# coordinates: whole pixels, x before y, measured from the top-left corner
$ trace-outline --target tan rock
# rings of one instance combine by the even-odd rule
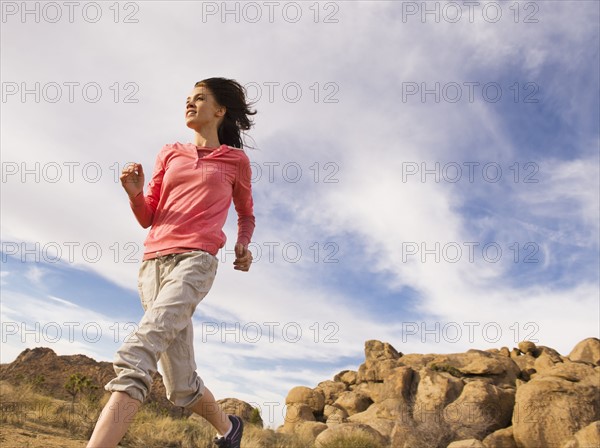
[[[476,439],[464,439],[466,440],[455,441],[451,443],[446,447],[448,448],[485,448],[485,447],[482,443],[482,442]]]
[[[403,422],[397,422],[394,427],[390,436],[390,447],[395,447],[404,448],[409,441],[411,436],[411,427],[407,425]]]
[[[334,381],[337,382],[341,382],[349,386],[356,384],[357,375],[357,371],[345,370],[341,372],[334,376]]]
[[[563,444],[562,448],[595,448],[600,447],[600,421],[596,421],[578,431],[573,437],[569,439]]]
[[[535,356],[536,352],[536,344],[530,341],[521,341],[523,342],[519,342],[518,347],[520,351],[524,354],[528,354],[532,356]]]
[[[383,391],[384,399],[389,398],[402,398],[407,402],[409,399],[410,393],[415,376],[415,372],[411,367],[405,366],[401,366],[392,370],[389,376],[384,379],[384,386]]]
[[[375,418],[363,423],[374,429],[378,432],[385,437],[390,437],[391,434],[396,424],[396,422],[392,420],[380,418]],[[355,422],[355,420],[351,420],[353,416],[348,419],[349,422]]]
[[[370,340],[365,342],[365,359],[368,361],[380,361],[388,359],[394,360],[399,358],[403,355],[398,352],[395,348],[388,343],[384,343],[380,341],[376,340]]]
[[[356,382],[358,384],[364,382],[382,382],[391,370],[399,365],[398,360],[401,355],[395,348],[388,343],[384,343],[376,340],[370,340],[365,342],[365,362],[359,366]]]
[[[537,374],[531,381],[518,387],[516,392],[515,405],[512,419],[514,440],[519,448],[560,446],[573,436],[577,431],[595,421],[600,419],[600,402],[597,398],[600,392],[600,377],[599,372],[589,365],[578,363],[559,363],[541,373]]]
[[[342,393],[334,403],[333,405],[345,409],[349,416],[361,412],[362,412],[368,408],[372,404],[372,400],[367,396],[359,392],[347,391]]]
[[[322,414],[325,402],[325,398],[322,391],[302,386],[291,388],[286,398],[286,405],[293,404],[297,404],[301,403],[309,406],[313,412]]]
[[[600,366],[600,339],[596,338],[588,338],[581,341],[576,345],[568,356],[571,361],[576,362],[588,363],[596,366]]]
[[[429,354],[425,355],[421,354],[405,354],[398,360],[400,366],[404,366],[411,367],[415,371],[419,371],[432,361],[437,355]]]
[[[359,366],[356,382],[358,384],[365,382],[383,382],[387,376],[389,376],[394,369],[400,365],[400,362],[396,359],[384,359],[382,360],[368,360]]]
[[[554,363],[557,363],[562,362],[562,358],[561,354],[554,349],[550,347],[539,345],[541,346],[537,346],[537,352],[536,356],[540,356],[541,354],[545,354],[551,357]]]
[[[515,399],[515,388],[503,388],[481,381],[474,381],[465,385],[461,395],[444,409],[444,416],[456,439],[482,439],[494,431],[510,425]]]
[[[463,440],[458,440],[448,445],[448,448],[485,448],[485,446],[479,440],[475,439],[467,439]]]
[[[325,405],[324,410],[324,417],[326,420],[330,417],[334,415],[339,415],[344,419],[348,418],[348,413],[342,408],[336,406],[330,405]]]
[[[241,400],[233,398],[226,398],[218,401],[217,402],[223,411],[227,414],[237,415],[242,418],[245,422],[249,422],[252,415],[253,407],[249,404]]]
[[[356,386],[353,390],[354,392],[361,393],[366,396],[370,398],[372,402],[379,402],[390,397],[386,393],[385,384],[379,382],[375,383],[371,382],[366,383],[362,383]]]
[[[483,439],[482,444],[487,448],[518,448],[514,440],[512,426],[506,428],[500,429],[494,432]]]
[[[427,366],[432,369],[432,367],[449,372],[456,375],[480,376],[497,385],[509,385],[514,386],[516,380],[520,373],[520,369],[511,358],[507,358],[503,356],[479,350],[472,349],[464,353],[441,355],[437,355]]]
[[[514,359],[522,355],[521,351],[519,349],[515,348],[513,348],[510,353],[510,358]]]
[[[291,433],[295,432],[295,427],[302,422],[307,421],[316,421],[313,412],[310,406],[306,404],[300,403],[292,403],[287,405],[286,410],[286,414],[283,425],[282,432]]]
[[[327,418],[326,423],[328,427],[332,427],[332,426],[344,423],[346,423],[348,419],[341,414],[334,413]]]
[[[529,354],[525,355],[521,355],[511,359],[515,362],[521,371],[528,370],[535,370],[534,366],[535,364],[536,358]]]
[[[327,424],[320,422],[309,421],[305,421],[297,424],[294,429],[294,433],[302,440],[306,443],[313,444],[316,438],[319,434],[327,429]]]
[[[540,354],[535,360],[534,367],[536,373],[540,373],[552,368],[555,365],[563,362],[561,358],[555,354],[548,350],[543,350]]]
[[[403,400],[395,399],[389,399],[381,402],[372,404],[368,409],[360,413],[355,414],[349,417],[347,421],[366,424],[377,430],[378,432],[386,437],[390,437],[397,422],[405,421],[409,417]]]
[[[339,441],[348,438],[362,438],[366,441],[373,441],[383,446],[387,445],[387,440],[379,432],[367,425],[358,423],[343,423],[329,428],[318,435],[315,441],[315,447],[319,448],[335,441]]]
[[[318,384],[315,390],[320,391],[323,395],[325,404],[332,404],[337,398],[341,393],[347,390],[347,386],[345,383],[337,381],[326,380]]]
[[[443,412],[444,407],[458,398],[461,393],[464,386],[463,382],[447,373],[434,371],[427,369],[423,369],[417,373],[418,379],[418,384],[412,412],[413,419],[419,423],[429,420],[438,420]]]
[[[537,372],[535,366],[536,358],[529,354],[525,355],[517,356],[512,359],[519,368],[521,372],[520,373],[519,378],[525,381],[529,381],[533,375]]]

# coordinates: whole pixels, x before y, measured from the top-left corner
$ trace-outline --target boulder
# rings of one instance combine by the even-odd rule
[[[352,390],[357,393],[360,393],[366,396],[373,402],[379,402],[388,398],[385,387],[384,383],[376,382],[364,382],[366,383],[361,383]]]
[[[512,418],[514,439],[518,448],[543,447],[559,447],[574,435],[579,430],[593,422],[600,419],[600,401],[598,397],[600,390],[600,371],[587,364],[577,363],[559,363],[537,375],[530,381],[518,387],[516,392],[515,405]]]
[[[321,422],[309,421],[305,421],[297,424],[294,429],[294,432],[302,441],[311,445],[313,444],[317,436],[328,428],[326,424]]]
[[[439,371],[445,371],[457,377],[466,376],[472,377],[477,376],[483,378],[496,385],[506,385],[513,386],[520,373],[520,369],[512,359],[501,355],[478,350],[471,349],[464,353],[441,355],[437,355],[426,366]]]
[[[533,342],[529,341],[523,341],[518,344],[518,349],[524,354],[528,354],[532,356],[536,356],[536,346]]]
[[[434,371],[427,369],[423,369],[417,373],[418,381],[417,390],[412,411],[412,416],[415,421],[421,423],[427,420],[433,420],[438,421],[441,417],[443,409],[450,403],[457,399],[461,393],[464,386],[462,381],[447,373]]]
[[[514,359],[515,358],[522,355],[522,353],[519,349],[515,348],[513,348],[510,353],[510,358]]]
[[[368,408],[372,404],[372,400],[367,396],[359,392],[347,391],[343,392],[333,404],[334,406],[342,408],[350,415],[362,412]]]
[[[451,443],[446,447],[448,448],[485,448],[485,447],[482,443],[482,442],[476,439],[464,439],[466,440],[455,441]]]
[[[250,422],[252,414],[254,408],[249,404],[241,400],[233,398],[226,398],[217,401],[222,410],[227,414],[237,415],[242,418],[245,422]]]
[[[596,338],[588,338],[581,341],[576,345],[568,356],[571,361],[591,364],[596,366],[600,366],[600,339]]]
[[[356,384],[357,376],[357,371],[345,370],[341,372],[334,376],[334,381],[337,382],[341,382],[349,386]]]
[[[315,390],[318,394],[319,392],[323,395],[325,404],[332,404],[338,397],[342,392],[346,391],[348,387],[345,383],[337,381],[326,380],[318,384]]]
[[[415,377],[415,372],[411,367],[405,366],[395,367],[390,373],[389,376],[384,379],[383,396],[386,398],[394,398],[403,399],[408,402],[410,398],[413,381]]]
[[[308,388],[309,387],[300,386],[290,389],[286,398],[286,405],[295,404],[305,404],[309,406],[313,412],[319,414],[323,412],[325,401],[325,396],[321,390]]]
[[[536,360],[532,355],[528,354],[524,355],[522,355],[512,358],[515,363],[519,368],[521,371],[526,370],[534,369],[534,365]]]
[[[513,431],[512,426],[506,428],[500,429],[494,432],[483,439],[482,444],[487,448],[517,448],[516,444],[513,437]]]
[[[306,404],[300,403],[292,403],[287,405],[286,410],[286,414],[283,426],[281,430],[286,433],[291,433],[295,432],[295,427],[301,423],[307,421],[314,421],[316,420],[313,413],[312,408]]]
[[[382,446],[387,445],[387,440],[379,432],[367,425],[358,423],[343,423],[329,428],[319,434],[315,441],[315,447],[319,448],[331,443],[345,439],[358,438],[362,438],[366,440],[372,441]]]
[[[508,347],[502,347],[499,351],[498,353],[503,356],[508,357],[510,357],[510,349],[509,351]]]
[[[564,362],[559,358],[558,358],[547,352],[543,352],[535,359],[534,368],[536,372],[534,373],[540,373],[552,368],[555,364]]]
[[[414,371],[418,371],[425,367],[429,363],[438,355],[430,354],[425,355],[423,354],[405,354],[398,360],[399,366],[404,366],[411,367]]]
[[[544,346],[538,346],[537,348],[536,357],[541,355],[543,354],[548,355],[552,359],[554,363],[562,362],[563,361],[563,357],[554,349],[550,347]]]
[[[358,384],[366,382],[383,382],[388,375],[397,367],[400,365],[398,359],[386,359],[373,361],[368,360],[359,366],[356,382]]]
[[[447,406],[444,411],[444,416],[452,431],[455,439],[469,439],[473,438],[481,440],[492,432],[510,425],[515,399],[515,388],[503,388],[481,381],[474,381],[466,384],[457,400]]]
[[[399,399],[391,398],[378,403],[373,404],[365,411],[360,414],[367,415],[368,414],[374,417],[383,418],[400,422],[404,421],[409,417],[403,400]],[[355,414],[357,417],[359,414]]]
[[[376,340],[369,340],[365,342],[365,349],[364,347],[365,357],[366,361],[381,361],[390,359],[395,360],[403,356],[392,345]]]
[[[600,447],[600,421],[596,421],[585,427],[580,430],[576,433],[569,439],[565,442],[561,448],[595,448]]]
[[[384,343],[376,340],[370,340],[365,343],[365,362],[359,366],[356,381],[357,385],[364,382],[383,382],[388,375],[390,371],[399,365],[398,359],[403,355],[388,343]]]
[[[366,424],[370,426],[386,437],[390,437],[396,423],[401,422],[407,418],[405,405],[403,400],[395,399],[388,399],[381,402],[372,404],[368,409],[360,413],[355,414],[349,417],[347,421]]]
[[[332,424],[345,422],[348,417],[348,413],[344,409],[337,406],[331,405],[325,405],[324,410],[324,418],[328,424],[332,423]]]

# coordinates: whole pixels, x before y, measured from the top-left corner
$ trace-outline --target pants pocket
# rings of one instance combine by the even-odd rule
[[[156,279],[155,266],[156,260],[144,260],[138,272],[138,291],[141,303],[145,312],[155,299],[156,291]]]

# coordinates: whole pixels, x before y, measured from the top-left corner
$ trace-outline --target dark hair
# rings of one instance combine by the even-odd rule
[[[257,114],[256,110],[250,110],[250,106],[254,104],[246,102],[246,89],[235,80],[217,77],[213,77],[197,82],[194,87],[204,86],[210,90],[218,104],[226,108],[226,112],[218,129],[219,143],[243,149],[244,145],[241,135],[241,131],[249,130],[253,125],[253,121],[247,116]]]

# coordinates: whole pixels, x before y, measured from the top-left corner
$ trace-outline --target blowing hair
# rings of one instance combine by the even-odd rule
[[[254,124],[249,116],[257,114],[256,110],[251,110],[252,103],[247,102],[246,97],[246,89],[235,80],[218,77],[214,77],[205,79],[196,83],[194,87],[205,87],[209,89],[218,104],[226,108],[226,112],[217,131],[219,143],[243,149],[245,144],[242,138],[242,131],[248,131]]]

